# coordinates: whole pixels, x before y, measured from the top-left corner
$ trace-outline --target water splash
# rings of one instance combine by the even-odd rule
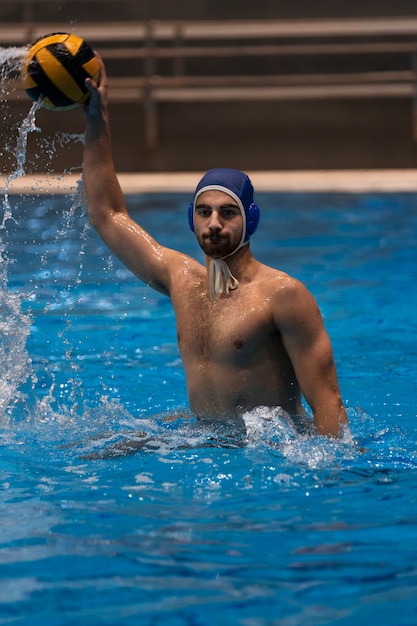
[[[12,174],[7,177],[3,192],[4,197],[3,202],[3,217],[0,228],[4,230],[7,220],[12,218],[12,210],[9,200],[9,189],[10,183],[24,175],[24,167],[26,159],[27,147],[27,140],[29,133],[38,130],[35,123],[36,111],[39,105],[35,102],[30,109],[29,113],[20,126],[15,147],[13,151],[16,161],[16,167]],[[23,62],[28,49],[27,47],[11,47],[9,48],[0,48],[0,100],[7,101],[17,89],[20,78]]]
[[[7,221],[13,218],[12,207],[10,203],[9,192],[11,183],[25,175],[25,167],[27,154],[28,136],[31,132],[40,132],[40,128],[36,126],[36,113],[40,107],[40,103],[34,102],[32,105],[28,114],[20,126],[14,152],[16,160],[16,165],[15,169],[6,179],[3,191],[3,217],[0,229],[4,229]]]
[[[21,313],[21,295],[10,292],[7,282],[7,268],[8,262],[6,257],[4,244],[0,242],[0,261],[1,265],[0,278],[0,421],[3,425],[9,421],[8,409],[13,404],[22,399],[19,389],[20,385],[31,375],[31,360],[27,352],[26,344],[30,331],[31,319],[29,315]]]
[[[42,386],[48,378],[49,387],[40,400],[36,395],[37,375],[27,349],[27,342],[30,337],[33,316],[29,313],[24,313],[21,305],[33,296],[29,293],[16,293],[10,289],[8,281],[9,267],[15,261],[8,252],[9,225],[18,226],[16,217],[19,199],[13,207],[12,183],[27,174],[27,152],[29,135],[34,132],[40,133],[36,118],[42,103],[33,102],[25,118],[18,124],[13,146],[6,143],[4,150],[14,158],[9,168],[10,173],[6,176],[2,189],[2,216],[0,220],[0,263],[0,421],[3,425],[10,423],[11,415],[16,420],[22,413],[30,422],[36,414],[42,423],[45,412],[55,413],[52,407],[55,400],[56,383],[53,368],[43,363],[42,374],[43,378]],[[0,48],[0,99],[9,105],[19,96],[18,90],[22,66],[28,47],[19,48]],[[76,211],[85,204],[82,185],[79,184],[74,195],[70,210],[64,213],[64,222],[54,239],[55,244],[65,239]],[[82,135],[73,135],[63,132],[54,137],[48,150],[42,148],[42,153],[46,153],[51,158],[65,145],[71,142],[82,140]],[[75,368],[75,362],[71,358],[71,347],[68,340],[63,337],[68,358]],[[73,396],[79,384],[74,377],[70,382],[73,388]],[[82,265],[76,282],[80,282]],[[46,258],[40,263],[46,265]],[[81,240],[86,236],[83,232]]]
[[[29,45],[25,47],[12,47],[4,48],[0,47],[0,100],[7,100],[11,93],[16,90],[17,83],[20,77],[24,59],[29,49]]]
[[[6,243],[1,239],[0,244],[0,405],[0,420],[3,426],[10,421],[11,407],[15,406],[23,399],[24,394],[19,390],[21,386],[32,374],[31,361],[26,348],[26,343],[30,333],[31,319],[30,315],[23,313],[21,307],[23,295],[10,291],[8,283],[8,271],[9,265],[13,260],[9,259]],[[5,230],[8,220],[13,219],[12,208],[9,196],[9,187],[12,181],[24,175],[27,149],[28,134],[38,129],[35,124],[36,112],[38,105],[34,103],[19,129],[14,152],[16,163],[13,173],[7,177],[4,185],[2,202],[3,216],[0,225],[0,230]],[[22,64],[28,48],[20,47],[0,48],[0,100],[7,99],[17,86],[17,82],[20,76]]]

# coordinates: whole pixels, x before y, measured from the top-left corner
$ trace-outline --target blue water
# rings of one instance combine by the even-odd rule
[[[188,414],[185,383],[176,341],[174,317],[168,300],[137,281],[108,251],[87,223],[83,197],[10,197],[11,215],[1,232],[0,459],[0,624],[69,625],[270,626],[358,625],[413,626],[417,623],[417,320],[417,194],[257,194],[263,217],[252,245],[256,257],[301,279],[317,298],[333,344],[341,389],[350,418],[351,436],[340,442],[295,434],[279,411],[258,410],[246,416],[247,438],[199,424]],[[186,222],[187,194],[129,196],[131,214],[162,242],[201,258]]]

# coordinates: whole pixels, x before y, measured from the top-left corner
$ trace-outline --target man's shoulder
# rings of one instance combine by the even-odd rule
[[[172,275],[172,294],[177,293],[182,297],[188,292],[193,290],[196,286],[204,283],[206,279],[206,269],[202,264],[192,257],[180,252],[172,251],[174,253],[167,256],[166,261],[170,267],[171,277]]]
[[[270,271],[265,272],[265,278],[260,283],[265,298],[269,300],[270,304],[275,307],[298,307],[315,304],[314,298],[302,281],[283,271],[270,268]]]
[[[265,265],[263,265],[260,275],[260,283],[264,285],[262,286],[271,292],[279,291],[298,292],[306,291],[306,287],[301,281],[284,271]]]

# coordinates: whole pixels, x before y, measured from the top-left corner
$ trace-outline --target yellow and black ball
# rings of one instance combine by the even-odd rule
[[[90,94],[85,85],[85,80],[90,77],[97,80],[100,68],[98,60],[93,51],[83,39],[75,34],[61,33],[53,33],[45,36],[36,41],[29,50],[23,65],[22,75],[24,88],[31,99],[38,102],[47,109],[60,111],[75,108],[87,100]]]

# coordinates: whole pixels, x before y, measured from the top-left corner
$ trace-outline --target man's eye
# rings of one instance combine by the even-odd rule
[[[196,211],[197,214],[202,217],[206,217],[210,216],[211,212],[210,209],[200,208],[196,209]]]
[[[222,210],[222,215],[226,218],[231,218],[240,213],[238,209],[237,211],[235,208],[226,208]]]

